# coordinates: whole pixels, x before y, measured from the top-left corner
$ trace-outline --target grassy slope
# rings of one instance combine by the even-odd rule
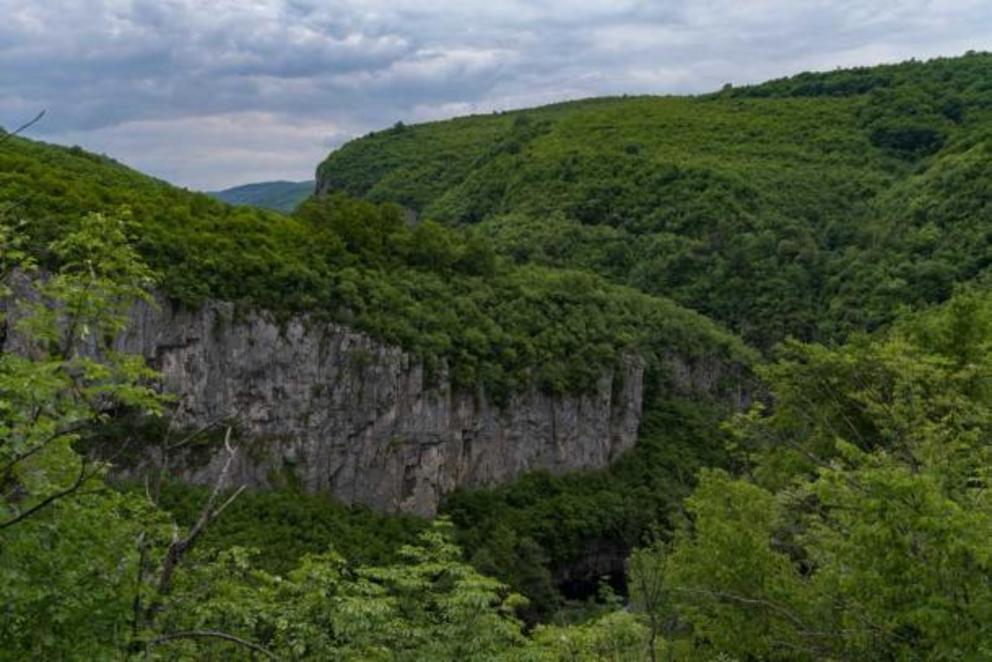
[[[905,192],[929,186],[964,147],[985,150],[992,107],[992,55],[974,54],[959,58],[798,77],[702,97],[642,97],[597,99],[489,116],[476,116],[378,132],[333,151],[317,172],[322,189],[339,189],[374,200],[398,202],[450,224],[475,224],[476,230],[517,261],[590,269],[650,293],[661,293],[726,323],[754,343],[765,347],[790,334],[805,338],[831,338],[885,322],[899,304],[923,304],[945,299],[955,283],[978,276],[989,260],[989,243],[963,209],[942,208],[940,219],[922,217]],[[953,198],[957,194],[944,177],[942,196]],[[926,226],[931,222],[943,229],[936,238]],[[964,193],[977,187],[958,178]],[[907,236],[923,229],[926,237]]]

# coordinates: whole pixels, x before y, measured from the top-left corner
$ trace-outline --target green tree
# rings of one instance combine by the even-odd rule
[[[114,342],[135,302],[148,299],[152,275],[131,250],[120,216],[89,215],[51,250],[62,264],[56,274],[39,273],[23,248],[17,226],[0,224],[0,295],[6,315],[0,322],[5,345],[0,356],[0,603],[0,648],[5,659],[73,659],[106,657],[129,633],[136,555],[134,541],[151,515],[141,502],[107,490],[102,478],[108,464],[79,453],[77,443],[105,423],[116,409],[123,407],[159,414],[163,402],[148,382],[153,376],[141,359],[116,350]]]
[[[658,659],[658,649],[661,643],[660,638],[672,618],[671,597],[666,589],[665,564],[665,544],[660,540],[656,540],[650,545],[634,550],[629,559],[628,566],[628,583],[630,595],[630,602],[635,612],[641,614],[648,630],[647,657],[653,662]]]
[[[534,643],[530,650],[516,655],[516,659],[541,661],[594,662],[603,660],[611,662],[638,662],[645,659],[645,651],[650,635],[638,617],[624,611],[613,611],[585,623],[565,626],[539,625],[533,635]]]
[[[138,301],[151,302],[148,290],[153,281],[151,272],[140,261],[127,242],[122,219],[95,214],[84,218],[78,229],[50,247],[62,266],[52,276],[38,273],[9,228],[0,230],[0,254],[4,254],[2,292],[5,297],[6,315],[4,319],[6,345],[0,359],[0,484],[5,488],[0,499],[0,530],[14,526],[57,500],[73,493],[101,472],[105,465],[74,452],[74,443],[107,421],[112,411],[124,407],[160,414],[163,400],[148,383],[154,376],[141,358],[115,349],[115,340],[126,325],[130,309]]]
[[[987,492],[992,455],[989,434],[992,429],[992,295],[965,292],[940,309],[905,320],[883,336],[859,339],[840,348],[790,344],[779,362],[763,371],[776,401],[771,415],[752,413],[738,421],[738,449],[752,479],[736,479],[724,473],[707,472],[687,504],[690,519],[676,540],[667,562],[666,581],[679,615],[691,628],[696,649],[767,659],[985,659],[992,651],[992,557],[987,542],[992,534],[992,503]]]
[[[495,580],[483,576],[461,560],[461,551],[450,542],[450,524],[442,518],[420,536],[419,544],[403,547],[399,563],[376,567],[352,567],[334,552],[308,556],[284,578],[253,569],[247,552],[236,549],[221,554],[215,562],[200,565],[177,577],[176,591],[169,598],[160,623],[167,633],[223,632],[258,643],[276,655],[297,659],[372,659],[405,660],[442,659],[495,659],[528,645],[513,611],[522,601]],[[192,636],[172,638],[153,635],[148,642],[162,653],[208,655],[230,645],[223,640],[208,642]]]

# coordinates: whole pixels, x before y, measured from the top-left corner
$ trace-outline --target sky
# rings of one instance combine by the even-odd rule
[[[27,137],[84,147],[181,186],[203,190],[274,179],[306,180],[330,150],[355,137],[400,121],[411,123],[598,95],[697,93],[796,73],[992,49],[992,0],[435,0],[0,0],[0,125],[10,130],[43,109],[48,113]]]

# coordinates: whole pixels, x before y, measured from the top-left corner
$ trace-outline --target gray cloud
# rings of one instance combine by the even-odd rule
[[[501,0],[45,0],[0,0],[0,125],[11,126],[44,106],[50,115],[34,136],[102,151],[150,173],[190,187],[211,188],[261,179],[308,177],[327,149],[353,136],[400,121],[417,121],[601,94],[701,92],[717,88],[724,82],[746,83],[802,71],[985,49],[992,29],[992,5],[985,0],[653,0]]]

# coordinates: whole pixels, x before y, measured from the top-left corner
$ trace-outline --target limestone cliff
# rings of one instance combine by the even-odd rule
[[[141,353],[162,373],[165,388],[177,396],[176,423],[195,427],[220,418],[237,421],[244,446],[234,469],[235,481],[262,488],[290,477],[310,491],[328,491],[346,502],[365,504],[380,510],[434,515],[442,496],[461,485],[486,485],[505,482],[529,470],[544,469],[555,472],[604,466],[635,443],[641,413],[644,364],[632,356],[617,371],[605,371],[590,394],[554,397],[535,389],[515,396],[503,407],[494,406],[483,393],[453,390],[445,369],[428,381],[423,365],[409,354],[343,327],[299,315],[279,325],[262,312],[238,316],[230,304],[211,303],[196,311],[174,309],[167,303],[156,309],[141,306],[122,344],[124,349]],[[210,482],[225,458],[198,449],[175,465],[181,478],[200,483]]]
[[[406,352],[339,325],[304,314],[279,322],[263,311],[240,313],[232,304],[213,302],[192,311],[163,301],[157,306],[135,307],[132,323],[118,342],[121,350],[142,354],[161,373],[164,388],[177,398],[173,421],[180,426],[198,428],[213,422],[232,422],[238,430],[240,448],[232,476],[236,483],[261,488],[293,482],[312,492],[329,492],[345,502],[364,504],[382,511],[434,515],[443,496],[458,487],[499,484],[536,469],[559,472],[603,467],[636,442],[642,409],[646,365],[638,356],[628,356],[617,368],[604,371],[593,388],[584,394],[552,395],[533,387],[498,407],[482,392],[454,389],[445,366],[429,378],[422,363]],[[741,397],[724,391],[728,365],[718,357],[685,361],[675,347],[663,359],[665,388],[702,397]],[[185,449],[169,463],[175,476],[194,483],[212,483],[226,458],[219,444],[198,445]],[[25,351],[13,334],[0,327],[0,347],[5,351]],[[135,465],[118,469],[125,474],[141,473],[155,459],[152,453],[139,456]],[[20,279],[21,296],[32,296],[28,281]]]

